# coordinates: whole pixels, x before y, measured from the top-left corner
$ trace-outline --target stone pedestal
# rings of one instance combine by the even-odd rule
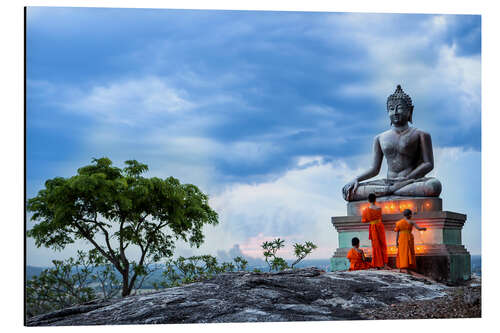
[[[403,217],[401,212],[408,207],[414,212],[412,219],[421,227],[427,227],[426,231],[413,230],[417,265],[417,271],[438,281],[454,283],[470,279],[471,274],[470,255],[462,244],[461,231],[466,220],[466,215],[454,212],[441,210],[442,204],[440,198],[408,198],[389,197],[377,199],[377,204],[383,208],[382,220],[385,228],[389,259],[389,266],[395,267],[395,259],[397,252],[395,241],[396,234],[394,230],[396,222]],[[335,252],[331,260],[332,271],[345,270],[349,269],[349,262],[346,256],[351,246],[351,239],[357,236],[360,240],[360,247],[367,257],[371,257],[371,243],[368,237],[368,231],[369,223],[361,223],[361,211],[368,204],[365,202],[349,202],[347,208],[348,216],[332,217],[332,223],[338,233],[339,247]]]

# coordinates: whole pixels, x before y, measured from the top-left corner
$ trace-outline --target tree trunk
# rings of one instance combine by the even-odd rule
[[[129,281],[128,282],[129,276],[129,271],[127,268],[122,274],[122,297],[125,297],[129,295],[130,294]]]

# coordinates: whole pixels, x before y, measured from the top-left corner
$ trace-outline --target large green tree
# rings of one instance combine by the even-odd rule
[[[37,222],[28,232],[28,236],[33,237],[37,246],[45,246],[59,251],[78,239],[88,240],[94,248],[93,252],[114,265],[122,277],[122,297],[130,294],[139,276],[146,274],[148,262],[156,262],[163,258],[172,257],[175,241],[181,239],[198,248],[204,240],[202,229],[205,224],[217,225],[218,221],[218,214],[208,206],[208,196],[191,184],[182,184],[175,178],[146,178],[141,176],[149,167],[134,160],[126,161],[123,169],[112,166],[112,162],[108,158],[92,159],[92,164],[78,169],[77,175],[69,178],[58,177],[46,181],[44,189],[40,190],[37,196],[28,200],[27,207],[28,211],[33,213],[31,220]],[[128,246],[136,246],[140,255],[132,260],[127,252]]]

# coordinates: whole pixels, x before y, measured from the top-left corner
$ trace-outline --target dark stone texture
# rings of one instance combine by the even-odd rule
[[[481,318],[481,281],[480,277],[476,275],[471,278],[468,282],[456,287],[446,289],[447,296],[429,300],[421,300],[413,301],[397,304],[387,307],[383,307],[366,309],[362,311],[362,316],[368,319],[415,319],[448,318]]]
[[[359,313],[362,309],[383,307],[404,301],[431,299],[444,296],[445,286],[405,274],[389,271],[324,272],[316,268],[308,268],[274,273],[256,273],[246,272],[226,273],[206,281],[169,289],[146,295],[133,296],[109,301],[96,301],[32,318],[27,322],[27,326],[58,326],[81,325],[193,323],[258,322],[345,320],[363,319]]]
[[[408,122],[412,123],[413,105],[411,99],[402,89],[399,84],[395,92],[387,98],[387,110],[392,128],[376,136],[373,142],[373,162],[370,168],[352,180],[341,189],[345,201],[353,201],[366,200],[369,194],[373,193],[378,197],[391,195],[409,197],[438,197],[442,189],[441,183],[438,179],[426,176],[434,167],[434,162],[431,137],[428,133],[413,127],[408,127]],[[363,182],[363,181],[371,179],[379,174],[384,156],[387,163],[387,178]]]

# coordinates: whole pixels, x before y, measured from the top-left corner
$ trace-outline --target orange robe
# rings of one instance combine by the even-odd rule
[[[368,207],[362,211],[362,217],[361,221],[366,223],[370,222],[369,231],[369,238],[372,244],[372,267],[382,267],[388,263],[387,245],[386,240],[385,229],[381,219],[382,216],[381,209],[372,209]]]
[[[397,268],[409,268],[416,269],[416,262],[414,244],[414,238],[412,232],[413,225],[404,219],[400,219],[396,224],[395,232],[399,231],[398,248],[398,253],[396,259],[396,264]]]
[[[357,270],[361,270],[370,268],[370,264],[368,262],[364,262],[362,254],[357,251],[356,249],[352,248],[348,251],[347,257],[350,261],[350,266],[349,271]]]

